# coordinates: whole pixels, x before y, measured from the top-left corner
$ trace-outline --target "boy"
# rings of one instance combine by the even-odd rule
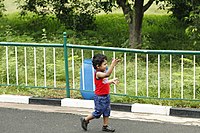
[[[109,80],[108,79],[108,78],[111,74],[114,68],[120,60],[118,59],[113,59],[111,65],[107,71],[106,72],[107,66],[107,58],[105,55],[101,54],[96,54],[93,58],[92,62],[93,66],[96,71],[94,76],[95,86],[96,86],[94,100],[95,107],[95,111],[91,114],[84,118],[81,118],[81,125],[84,130],[87,131],[87,126],[90,120],[94,119],[95,118],[100,118],[101,115],[103,115],[103,124],[102,131],[111,132],[115,132],[115,129],[111,128],[108,124],[108,120],[110,115],[111,108],[110,107],[110,94],[109,96],[110,90],[110,84],[116,84],[118,83],[118,79],[117,78]]]

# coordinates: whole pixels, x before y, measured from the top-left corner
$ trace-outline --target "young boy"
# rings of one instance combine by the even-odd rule
[[[110,90],[110,84],[116,84],[118,83],[118,79],[117,78],[109,80],[108,79],[108,78],[111,74],[114,68],[120,60],[118,59],[113,59],[111,65],[107,71],[107,58],[105,55],[101,54],[96,54],[93,58],[92,62],[93,66],[96,71],[94,76],[95,86],[96,86],[94,99],[95,109],[93,113],[84,118],[81,118],[81,125],[84,130],[87,131],[87,126],[90,120],[94,119],[95,118],[100,118],[101,115],[103,115],[103,124],[102,131],[111,132],[115,132],[115,129],[111,128],[108,124],[108,121],[110,114],[111,109],[110,104],[110,94],[109,96]]]

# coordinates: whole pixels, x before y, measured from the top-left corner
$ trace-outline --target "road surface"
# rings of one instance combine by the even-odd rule
[[[80,109],[63,107],[50,106],[32,105],[20,104],[0,103],[0,132],[3,133],[86,133],[86,132],[81,129],[80,122],[80,117],[89,114],[91,110]],[[198,133],[200,130],[200,119],[186,118],[176,117],[155,115],[145,114],[139,114],[123,112],[118,112],[114,111],[109,123],[116,129],[116,133]],[[101,133],[102,118],[93,120],[88,126],[88,130],[87,133],[97,133]]]

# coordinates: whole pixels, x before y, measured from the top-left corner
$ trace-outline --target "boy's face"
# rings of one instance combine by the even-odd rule
[[[102,66],[97,67],[99,71],[104,72],[106,71],[107,65],[107,60],[103,60],[105,61],[100,65]]]

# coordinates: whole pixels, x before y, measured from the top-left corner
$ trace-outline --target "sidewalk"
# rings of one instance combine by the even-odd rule
[[[170,106],[163,106],[148,104],[137,104],[139,103],[131,104],[125,104],[115,103],[111,103],[112,112],[113,111],[129,112],[133,114],[135,113],[148,114],[156,115],[169,116],[187,117],[192,118],[200,118],[200,109],[184,108],[174,108]],[[19,103],[37,105],[48,105],[52,106],[69,107],[83,109],[89,109],[90,111],[93,109],[94,105],[93,100],[69,99],[71,98],[57,99],[35,98],[34,97],[26,96],[6,95],[5,95],[0,95],[0,102],[7,103]]]

